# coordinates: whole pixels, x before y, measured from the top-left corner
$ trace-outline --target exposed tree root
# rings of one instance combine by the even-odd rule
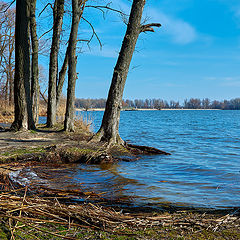
[[[171,155],[171,154],[166,152],[153,147],[144,146],[129,144],[125,144],[125,147],[132,152],[136,154],[145,154],[156,155],[160,154],[165,155]]]
[[[114,145],[118,145],[125,146],[125,142],[124,141],[120,136],[119,134],[116,134],[116,136],[112,136],[107,138],[104,133],[104,130],[101,128],[90,140],[90,142],[102,142],[106,143],[106,147],[109,148]]]
[[[105,147],[108,149],[119,146],[124,148],[128,150],[131,154],[137,155],[141,154],[152,155],[171,155],[170,153],[160,150],[156,148],[152,147],[137,145],[129,144],[124,141],[120,136],[118,132],[115,136],[112,136],[107,138],[103,128],[100,128],[98,132],[90,139],[90,142],[101,142],[105,143]]]

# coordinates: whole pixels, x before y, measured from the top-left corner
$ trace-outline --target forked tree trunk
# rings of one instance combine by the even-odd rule
[[[114,69],[112,80],[106,104],[106,106],[101,126],[97,134],[93,137],[93,141],[101,141],[108,142],[108,144],[124,144],[124,142],[119,135],[119,129],[120,113],[122,106],[122,100],[124,88],[128,73],[131,61],[135,48],[140,32],[154,31],[152,26],[160,27],[160,24],[153,24],[141,25],[141,21],[144,7],[147,0],[133,0],[131,11],[128,23],[126,32],[119,55],[116,65]]]
[[[30,26],[31,38],[32,50],[31,69],[31,94],[32,104],[33,118],[36,125],[38,123],[39,113],[39,84],[38,77],[39,73],[38,64],[38,41],[37,37],[36,20],[35,12],[36,10],[36,0],[31,0],[30,9]]]
[[[53,13],[54,17],[53,30],[52,43],[50,55],[49,73],[49,77],[48,98],[47,119],[47,125],[48,127],[52,127],[56,122],[56,94],[57,90],[56,86],[57,86],[58,64],[58,57],[60,40],[60,36],[62,29],[63,18],[64,12],[64,0],[55,0]]]
[[[27,0],[16,0],[16,12],[15,35],[15,65],[14,88],[14,96],[15,114],[15,118],[11,128],[13,130],[30,129],[34,129],[35,127],[32,116],[31,100],[30,95],[30,56],[29,33],[29,8]]]
[[[76,70],[77,59],[76,54],[77,37],[79,24],[83,11],[85,4],[86,0],[72,0],[72,24],[68,48],[68,81],[67,98],[66,111],[64,125],[64,130],[67,131],[74,131],[74,111],[75,91],[75,86],[77,77]]]

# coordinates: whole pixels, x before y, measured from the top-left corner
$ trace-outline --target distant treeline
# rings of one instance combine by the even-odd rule
[[[141,100],[143,99],[128,100],[130,99],[123,100],[122,105],[123,109],[179,109],[211,109],[234,110],[240,110],[240,98],[235,98],[235,99],[219,101],[215,100],[211,101],[210,99],[206,98],[204,99],[192,98],[190,99],[185,99],[182,105],[177,101],[168,101],[160,99],[149,99]],[[106,99],[75,99],[75,108],[83,108],[87,110],[91,108],[105,108],[106,103]]]

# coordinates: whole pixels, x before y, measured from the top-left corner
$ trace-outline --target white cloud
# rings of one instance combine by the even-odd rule
[[[151,20],[147,21],[159,22],[163,25],[162,26],[161,32],[167,36],[169,36],[173,42],[180,44],[188,44],[195,41],[197,39],[198,35],[194,27],[185,21],[166,14],[159,10],[160,9],[151,8],[147,6],[146,5],[145,11],[146,9],[146,13],[145,15],[147,19],[150,18]],[[131,5],[131,1],[116,0],[112,0],[112,6],[116,7],[126,13],[130,12]]]
[[[197,40],[198,35],[197,32],[193,26],[192,26],[188,23],[182,20],[168,15],[158,10],[153,9],[149,9],[148,13],[147,14],[151,19],[151,21],[158,22],[162,23],[162,32],[167,35],[171,37],[172,41],[179,44],[188,44]]]

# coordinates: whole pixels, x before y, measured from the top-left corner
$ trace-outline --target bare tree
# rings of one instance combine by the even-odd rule
[[[60,40],[60,36],[62,29],[63,18],[64,12],[64,0],[55,0],[54,4],[53,13],[53,30],[52,43],[50,55],[49,76],[48,98],[47,119],[47,125],[48,127],[52,127],[56,122],[56,113],[57,107],[56,102],[57,86],[58,64],[58,56]]]
[[[38,77],[39,73],[38,60],[38,40],[37,35],[36,18],[35,14],[36,8],[36,0],[31,0],[30,7],[30,27],[31,39],[32,49],[31,68],[31,92],[32,106],[33,116],[35,124],[38,123],[39,111],[39,81]]]
[[[97,141],[101,141],[108,142],[108,144],[124,144],[124,142],[119,135],[119,128],[120,112],[122,105],[122,100],[123,92],[129,69],[129,68],[136,44],[140,33],[149,31],[154,32],[153,27],[160,27],[161,25],[157,23],[153,23],[144,25],[141,24],[142,15],[146,0],[133,0],[131,11],[128,23],[126,32],[119,55],[114,71],[110,88],[108,95],[106,106],[100,129],[94,137],[93,140]]]
[[[30,15],[29,8],[27,0],[16,0],[16,10],[15,33],[15,65],[14,88],[14,96],[15,114],[15,118],[13,123],[11,127],[12,130],[29,129],[34,129],[35,127],[32,114],[32,107],[30,93],[30,55],[29,32],[29,19]]]
[[[72,23],[70,36],[69,40],[68,51],[67,49],[68,55],[68,81],[67,98],[66,111],[64,125],[64,130],[67,131],[74,131],[74,112],[75,90],[75,86],[77,77],[76,70],[77,59],[76,54],[77,37],[78,33],[78,28],[81,17],[85,6],[86,0],[72,0]]]
[[[69,58],[68,53],[68,49],[70,48],[67,48],[63,63],[60,71],[59,74],[57,86],[56,101],[57,108],[58,110],[59,105],[62,92],[63,85],[64,83],[67,70],[68,64],[68,60]],[[67,43],[70,43],[70,39],[69,42]]]
[[[15,13],[15,9],[11,8],[4,10],[5,4],[1,2],[0,3],[0,57],[0,78],[1,92],[1,96],[5,98],[5,102],[10,104],[13,103],[13,95],[14,63],[14,49],[15,45],[14,38]]]

